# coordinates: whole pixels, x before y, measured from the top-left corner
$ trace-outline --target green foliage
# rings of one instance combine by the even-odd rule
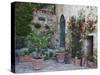
[[[93,20],[90,20],[90,21],[87,26],[87,29],[88,33],[92,33],[93,31],[93,29],[91,28],[93,24]]]
[[[31,53],[35,50],[34,47],[32,47],[28,49],[28,52]]]
[[[44,60],[46,60],[50,59],[49,55],[47,54],[45,54]]]
[[[27,36],[27,40],[30,41],[34,48],[34,50],[38,52],[39,53],[45,50],[47,50],[47,49],[50,44],[49,40],[50,42],[50,33],[46,32],[43,32],[41,29],[37,29],[35,30]]]
[[[76,18],[72,16],[71,20],[70,21],[70,22],[72,26],[72,30],[71,28],[72,34],[72,40],[71,44],[72,52],[72,57],[78,56],[76,57],[80,58],[81,56],[81,42],[80,41],[81,37],[80,34],[81,36],[81,31],[82,31],[81,27],[82,23],[81,25],[82,20],[81,22],[80,19],[76,19]],[[83,21],[84,21],[84,20],[83,19]]]
[[[76,52],[76,55],[78,59],[81,59],[82,58],[82,54],[81,50],[78,49]]]
[[[32,20],[32,6],[28,3],[19,3],[19,2],[15,4],[15,13],[16,27],[16,35],[21,36],[25,36],[32,31],[31,30],[31,29],[29,25],[31,20]]]
[[[16,2],[15,5],[15,17],[16,31],[16,35],[19,36],[27,36],[31,31],[31,27],[29,26],[31,21],[33,17],[33,14],[32,14],[34,7],[36,9],[40,9],[47,6],[51,5],[53,4],[48,4],[34,3],[30,3],[20,2]]]
[[[92,55],[88,55],[88,59],[89,61],[94,62],[94,57]]]
[[[21,56],[29,55],[31,53],[29,51],[25,51],[21,53]]]
[[[36,29],[38,30],[35,30],[27,36],[28,41],[32,42],[37,50],[44,49],[46,49],[47,48],[49,43],[50,35],[49,33],[43,33],[41,29]]]
[[[16,36],[16,49],[18,49],[22,48],[27,47],[26,41],[25,37],[20,37]]]

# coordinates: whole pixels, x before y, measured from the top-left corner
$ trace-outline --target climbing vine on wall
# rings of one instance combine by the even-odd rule
[[[16,35],[19,36],[27,36],[31,31],[31,29],[30,24],[33,17],[33,12],[32,14],[34,7],[36,9],[40,9],[54,4],[48,4],[36,3],[32,3],[20,2],[16,2],[15,5],[15,17],[16,21],[15,19],[16,23]]]

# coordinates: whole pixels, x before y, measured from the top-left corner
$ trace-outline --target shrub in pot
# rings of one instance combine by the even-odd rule
[[[29,41],[33,44],[35,49],[33,50],[32,55],[32,64],[34,69],[38,70],[43,68],[44,60],[44,53],[47,49],[50,43],[49,41],[50,37],[50,33],[46,32],[44,32],[40,29],[36,29],[38,30],[35,30],[27,36],[28,41]]]
[[[42,54],[40,52],[36,51],[37,52],[33,52],[32,55],[32,61],[33,69],[38,70],[43,68],[44,64],[44,58]]]
[[[59,51],[56,52],[56,56],[57,62],[61,62],[60,63],[64,62],[65,54],[65,50],[62,46],[61,48],[60,46]]]
[[[31,61],[31,55],[29,51],[25,51],[21,53],[20,58],[20,62],[27,62]]]
[[[81,65],[81,61],[82,57],[81,51],[77,51],[76,54],[75,60],[75,64],[76,66],[80,66]]]

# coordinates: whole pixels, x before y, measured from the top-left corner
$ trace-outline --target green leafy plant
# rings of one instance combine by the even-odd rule
[[[73,15],[69,20],[69,22],[71,27],[70,31],[71,30],[72,39],[71,42],[72,56],[73,58],[78,55],[78,57],[80,53],[81,55],[81,41],[80,43],[81,35],[80,37],[82,29],[81,27],[82,23],[83,20],[84,22],[84,18],[82,21],[80,18],[76,19]],[[79,52],[78,54],[76,53]]]
[[[31,31],[32,30],[30,26],[30,23],[33,17],[32,11],[33,13],[34,10],[32,9],[34,9],[38,10],[43,8],[46,7],[53,6],[51,5],[56,6],[54,4],[50,4],[40,3],[32,3],[20,2],[16,2],[15,5],[15,12],[16,16],[15,14],[16,23],[15,21],[16,25],[16,35],[21,36],[27,36]],[[53,10],[54,12],[54,9]]]
[[[46,32],[44,32],[40,29],[36,29],[38,30],[35,30],[27,36],[27,40],[31,42],[32,45],[33,43],[34,50],[36,53],[37,54],[36,57],[39,57],[43,55],[44,54],[42,54],[44,50],[45,52],[50,44],[49,40],[50,38],[50,33]],[[34,55],[33,56],[34,58]]]
[[[30,52],[29,51],[25,51],[21,53],[21,56],[30,55]]]
[[[76,52],[76,55],[79,60],[80,58],[81,60],[82,56],[81,50],[80,50]]]
[[[94,57],[90,55],[89,54],[88,59],[89,61],[94,62]]]

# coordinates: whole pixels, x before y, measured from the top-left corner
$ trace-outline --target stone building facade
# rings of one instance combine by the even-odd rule
[[[59,48],[60,46],[61,43],[66,45],[64,46],[65,45],[61,45],[62,47],[63,46],[67,49],[69,45],[71,39],[70,32],[67,27],[68,25],[69,17],[71,16],[75,16],[77,18],[79,16],[87,18],[87,17],[91,17],[93,19],[97,18],[97,7],[93,6],[85,6],[69,5],[65,5],[61,4],[59,5],[55,5],[55,14],[51,12],[54,10],[52,10],[47,8],[46,10],[46,8],[38,10],[34,10],[33,13],[33,18],[32,23],[37,23],[41,24],[43,30],[45,30],[45,26],[49,26],[51,32],[52,30],[53,34],[51,35],[51,39],[52,47],[55,48]],[[89,34],[89,36],[93,36],[93,53],[98,52],[96,51],[97,49],[97,31],[94,32],[94,33]],[[34,30],[34,25],[35,24],[31,25],[33,30]],[[60,42],[62,41],[60,40],[64,41],[63,38],[64,40],[64,36],[65,38],[65,42]],[[63,33],[65,34],[61,34],[61,31],[64,30]],[[65,26],[62,26],[63,28],[62,30],[61,26],[63,24]],[[97,24],[96,26],[96,30],[97,30]],[[64,23],[61,23],[62,22]]]
[[[38,24],[37,23],[41,25],[41,29],[45,31],[48,30],[48,27],[50,32],[51,32],[51,48],[56,48],[56,47],[58,43],[56,42],[58,37],[59,36],[55,35],[56,27],[57,24],[56,19],[56,13],[55,15],[53,8],[52,10],[52,6],[51,8],[47,8],[39,9],[40,10],[34,9],[33,12],[33,19],[31,23],[32,23],[31,27],[33,31],[35,28],[34,24]],[[46,29],[46,27],[47,27],[47,28]]]
[[[56,33],[60,36],[61,36],[60,33],[60,28],[61,30],[60,25],[61,25],[60,21],[62,14],[64,16],[65,22],[65,45],[67,46],[65,46],[67,50],[68,46],[70,46],[71,37],[70,33],[71,33],[68,29],[68,23],[66,22],[68,22],[70,17],[73,16],[77,17],[76,18],[80,16],[81,17],[85,17],[85,20],[88,16],[89,17],[92,19],[96,19],[95,18],[97,19],[97,7],[93,6],[85,6],[71,5],[66,5],[60,4],[62,5],[56,5],[56,14],[57,22],[56,29],[57,27],[56,31],[57,29]],[[88,34],[88,36],[93,36],[93,50],[92,48],[93,52],[93,55],[96,59],[97,54],[96,56],[97,50],[97,24],[95,25],[96,27],[95,32]],[[84,42],[82,43],[86,45],[89,44],[89,41],[88,42]],[[81,48],[84,50],[85,50],[85,47]],[[60,40],[59,43],[60,45]],[[58,38],[59,40],[59,37]]]

